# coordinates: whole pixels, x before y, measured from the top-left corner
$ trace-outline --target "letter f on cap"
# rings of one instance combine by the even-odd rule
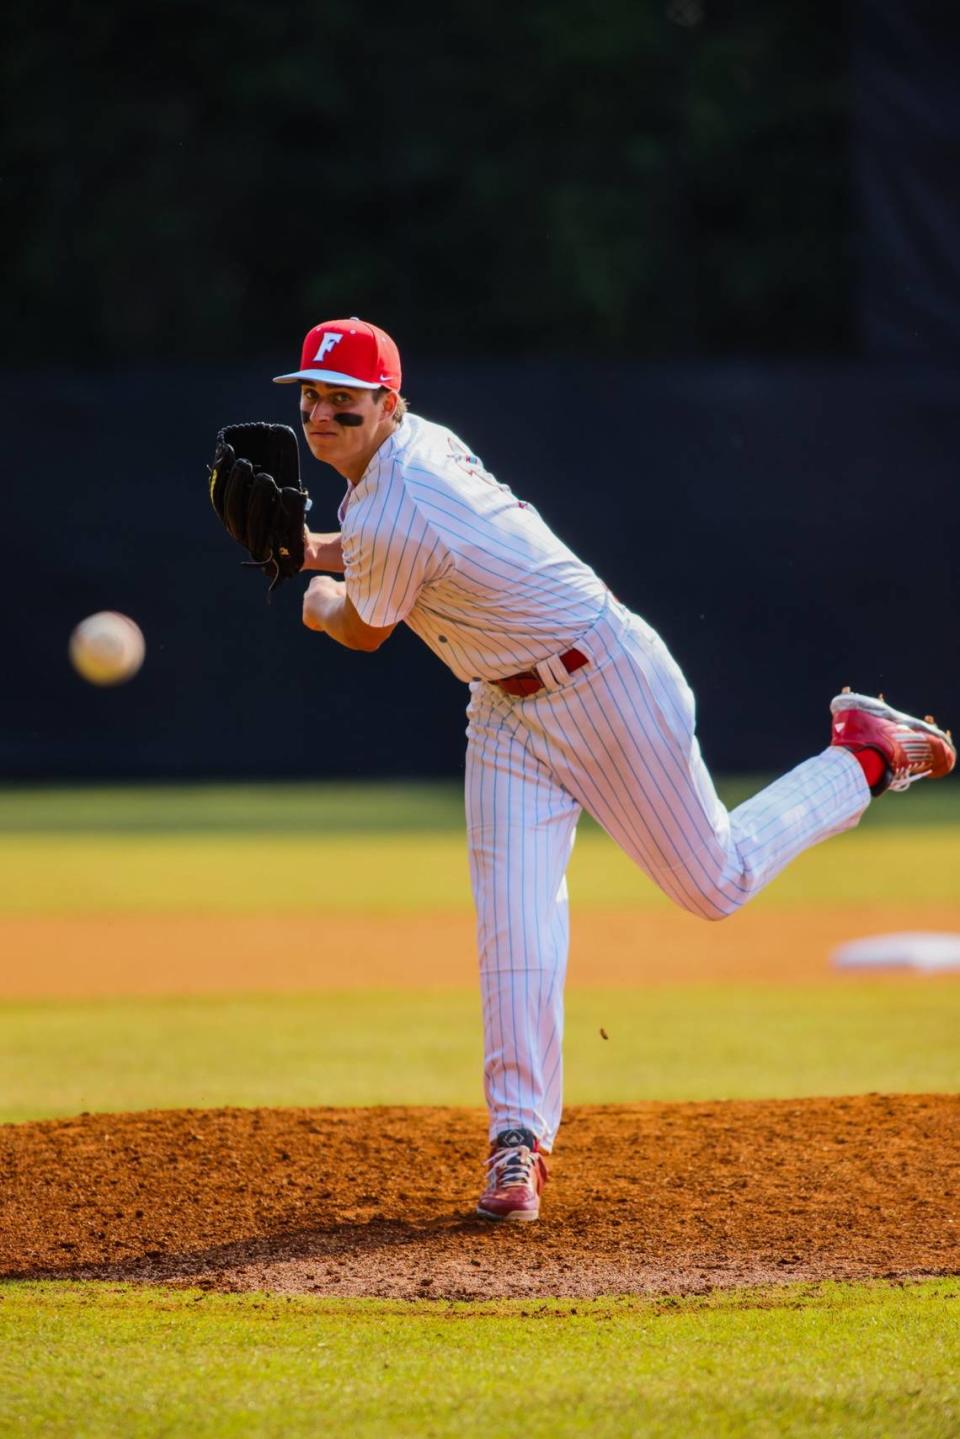
[[[343,338],[342,333],[334,333],[328,332],[323,335],[320,345],[314,358],[314,362],[322,361],[330,350],[332,350]]]

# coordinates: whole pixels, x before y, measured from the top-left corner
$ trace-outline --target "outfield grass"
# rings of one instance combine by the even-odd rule
[[[292,995],[165,998],[3,1004],[0,1008],[0,1120],[7,1122],[99,1111],[232,1105],[357,1105],[400,1104],[481,1105],[480,999],[474,991],[378,991]],[[666,987],[646,991],[585,989],[569,992],[566,1050],[568,1103],[617,1103],[644,1100],[792,1097],[871,1092],[952,1092],[960,1089],[960,985],[913,977],[877,986],[726,986]]]
[[[464,830],[463,786],[454,782],[363,783],[317,782],[300,784],[152,785],[31,786],[0,788],[0,833],[161,833],[165,832],[354,833]]]
[[[246,913],[257,911],[388,911],[467,910],[471,903],[461,798],[458,785],[386,785],[119,787],[64,790],[39,788],[0,790],[0,914],[137,912]],[[871,808],[860,828],[802,856],[754,902],[757,907],[960,901],[960,787],[949,785],[889,799]],[[571,896],[580,908],[665,907],[669,902],[588,819],[583,821],[570,869]],[[722,787],[729,803],[754,790],[762,781],[746,779]]]
[[[0,836],[0,914],[138,912],[228,913],[329,911],[370,913],[469,910],[471,901],[465,840],[461,834],[418,832],[318,836],[304,834],[216,835],[25,834]],[[804,905],[960,903],[960,828],[931,827],[865,830],[843,835],[804,854],[752,902],[755,909]],[[569,872],[571,900],[579,908],[666,908],[670,903],[604,834],[590,829],[578,838]]]
[[[761,1436],[940,1439],[960,1431],[960,1281],[953,1279],[906,1287],[835,1285],[724,1293],[681,1300],[514,1301],[488,1305],[329,1300],[161,1291],[108,1285],[26,1284],[0,1287],[0,1428],[4,1434],[124,1439],[176,1434],[196,1436],[384,1436],[488,1436],[516,1430],[531,1439],[589,1435],[593,1439]]]
[[[457,782],[397,782],[389,783],[306,782],[295,784],[92,785],[68,787],[32,785],[0,787],[0,833],[107,832],[185,832],[364,833],[388,831],[462,831],[464,826],[462,785]],[[894,796],[871,806],[866,821],[869,828],[960,824],[960,785],[952,783],[914,788],[907,798]],[[717,790],[730,808],[762,788],[771,777],[758,775],[719,779]],[[585,815],[584,828],[593,824]]]

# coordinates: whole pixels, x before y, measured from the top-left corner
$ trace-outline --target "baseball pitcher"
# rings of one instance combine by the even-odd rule
[[[730,813],[719,801],[696,738],[694,695],[656,631],[615,599],[597,575],[555,536],[536,510],[495,479],[469,447],[447,429],[409,412],[401,395],[401,360],[394,340],[374,325],[353,318],[320,323],[305,335],[299,368],[275,381],[300,386],[300,424],[309,452],[347,480],[336,534],[308,531],[294,433],[284,426],[236,426],[220,434],[210,482],[213,506],[274,584],[303,570],[329,571],[310,580],[303,601],[303,624],[353,650],[375,651],[405,622],[469,688],[466,813],[472,887],[476,906],[490,1147],[477,1213],[494,1220],[535,1221],[561,1114],[563,991],[568,945],[566,871],[579,816],[584,808],[674,902],[703,919],[719,920],[735,912],[806,848],[856,825],[872,797],[950,773],[957,755],[949,733],[874,698],[844,691],[833,700],[830,745]]]

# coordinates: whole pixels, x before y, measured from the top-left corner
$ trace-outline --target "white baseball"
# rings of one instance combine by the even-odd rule
[[[139,670],[145,657],[145,640],[139,626],[129,617],[115,611],[102,611],[94,614],[81,621],[72,632],[69,643],[69,657],[77,673],[90,683],[104,686],[117,684],[130,680]]]

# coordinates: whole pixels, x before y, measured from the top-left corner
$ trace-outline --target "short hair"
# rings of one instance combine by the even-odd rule
[[[405,398],[397,392],[391,391],[385,386],[380,386],[374,395],[374,399],[378,402],[382,397],[388,393],[397,393],[397,404],[394,409],[392,417],[395,423],[399,425],[407,414],[408,408],[407,402]]]

